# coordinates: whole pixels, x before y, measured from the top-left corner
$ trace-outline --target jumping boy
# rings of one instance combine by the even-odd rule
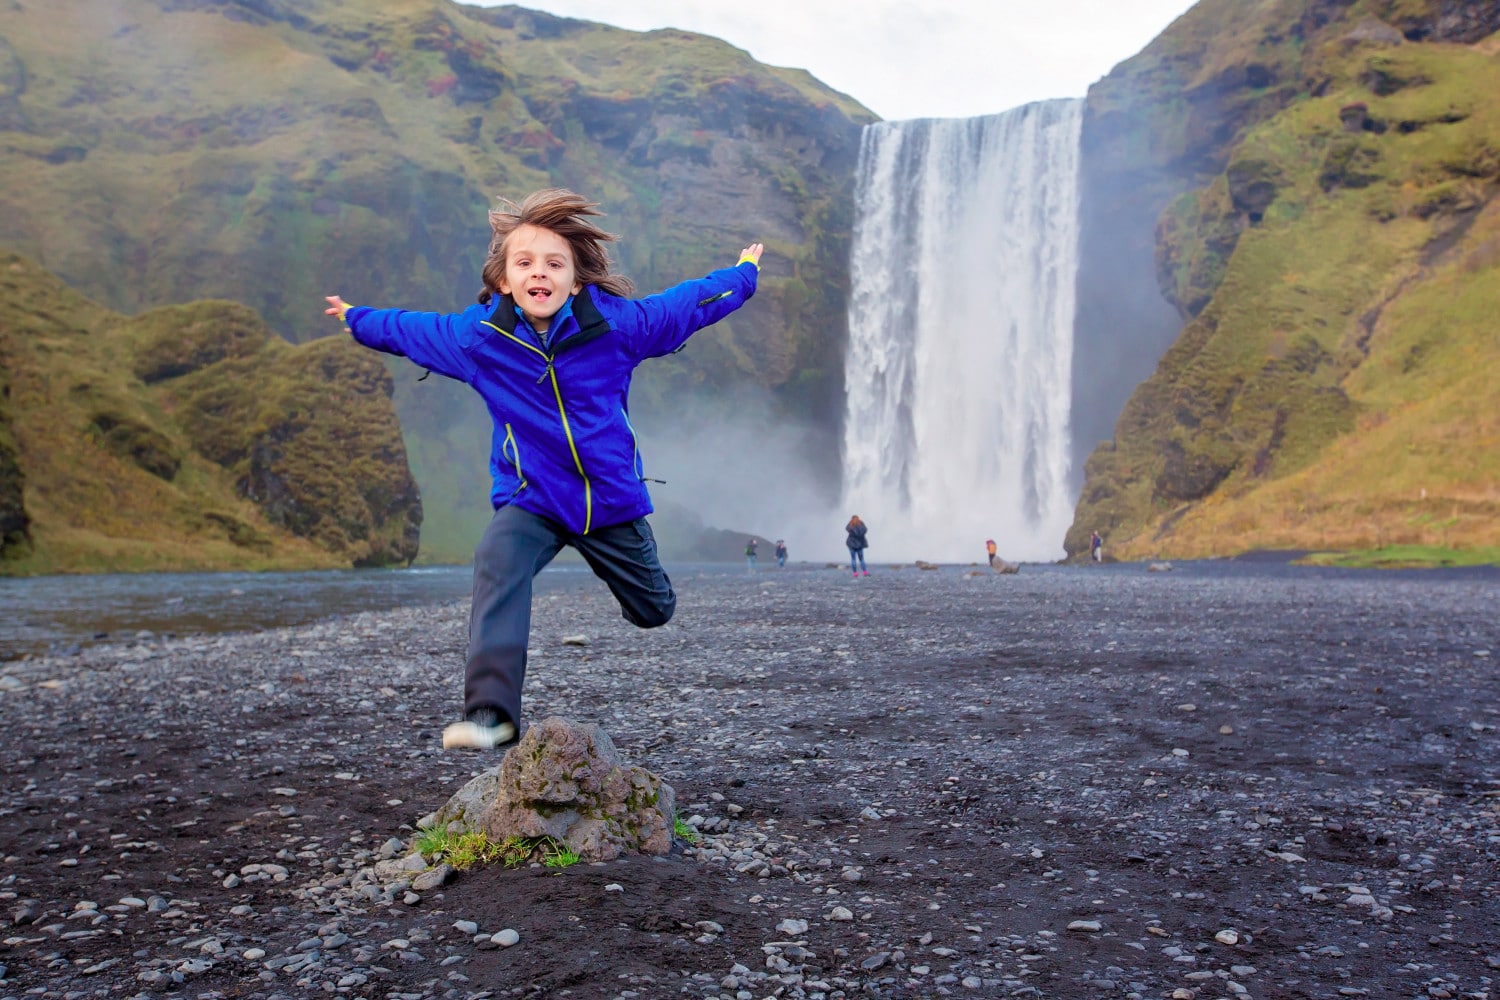
[[[510,743],[518,734],[531,611],[532,579],[567,545],[576,548],[618,599],[625,619],[643,629],[664,625],[675,611],[675,597],[645,516],[652,511],[637,441],[627,413],[631,373],[641,361],[678,351],[693,333],[729,315],[755,293],[763,246],[755,242],[743,250],[736,265],[637,300],[628,278],[613,272],[603,244],[617,239],[591,221],[599,206],[570,191],[549,188],[489,214],[492,232],[478,304],[457,315],[352,307],[334,294],[326,313],[339,317],[357,341],[470,385],[482,396],[494,423],[490,461],[494,515],[476,549],[463,721],[445,727],[443,746],[487,749]]]

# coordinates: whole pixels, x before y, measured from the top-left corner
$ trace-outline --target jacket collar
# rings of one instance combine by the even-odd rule
[[[561,350],[578,346],[608,333],[612,329],[593,299],[593,286],[585,286],[554,318],[555,323],[562,325],[570,312],[577,326],[575,330],[565,328],[551,341],[550,351],[554,354]],[[496,296],[496,306],[488,320],[507,334],[515,335],[522,325],[522,315],[511,295]]]

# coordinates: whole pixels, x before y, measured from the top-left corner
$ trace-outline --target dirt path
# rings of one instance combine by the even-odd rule
[[[677,621],[649,634],[626,626],[603,588],[539,599],[527,712],[601,723],[628,758],[666,777],[705,838],[669,856],[563,869],[478,869],[425,893],[371,883],[363,873],[383,856],[402,856],[412,824],[494,759],[441,752],[436,736],[458,707],[466,606],[403,610],[246,635],[97,646],[71,658],[0,663],[0,927],[0,996],[823,997],[1500,997],[1500,686],[1496,580],[1363,574],[1027,568],[1018,576],[883,569],[857,582],[829,569],[681,578]],[[520,944],[497,948],[489,936],[513,928]]]

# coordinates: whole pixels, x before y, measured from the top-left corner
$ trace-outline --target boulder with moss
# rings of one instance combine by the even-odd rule
[[[482,827],[493,841],[549,837],[567,845],[585,861],[607,861],[626,853],[667,854],[672,846],[676,796],[672,787],[644,768],[627,764],[605,732],[596,725],[575,723],[560,717],[550,717],[528,728],[517,744],[506,753],[496,780],[479,779],[494,797],[483,811]],[[479,807],[471,801],[463,807],[446,806],[437,815],[473,814]]]

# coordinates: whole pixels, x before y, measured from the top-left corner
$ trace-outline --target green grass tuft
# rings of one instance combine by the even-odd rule
[[[673,825],[673,832],[676,837],[691,844],[697,844],[701,842],[701,836],[697,830],[685,822],[681,817],[674,814]]]

